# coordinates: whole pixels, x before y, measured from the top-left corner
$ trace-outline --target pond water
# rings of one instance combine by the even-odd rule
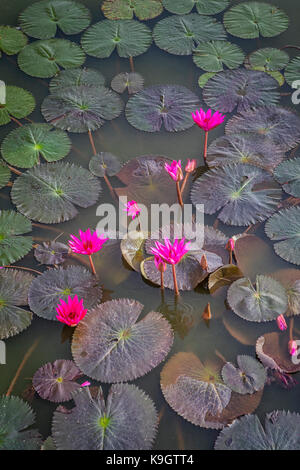
[[[226,291],[222,289],[213,295],[201,287],[189,292],[183,292],[176,303],[172,290],[166,289],[162,300],[160,289],[146,283],[140,275],[129,268],[123,260],[120,251],[107,249],[94,256],[96,269],[104,288],[106,300],[127,297],[136,299],[145,306],[143,315],[152,310],[162,312],[171,323],[175,332],[175,339],[169,357],[180,351],[192,351],[204,361],[209,360],[218,351],[229,361],[235,362],[237,354],[255,355],[254,344],[242,344],[239,338],[247,336],[251,326],[251,337],[258,337],[268,331],[277,331],[275,322],[254,325],[242,320],[230,328],[230,315],[225,306]],[[130,126],[123,114],[112,122],[108,122],[93,134],[97,151],[107,151],[116,155],[124,162],[141,155],[162,155],[185,161],[189,158],[196,158],[201,162],[204,136],[195,125],[185,132],[171,133],[163,131],[156,133],[144,133]],[[31,379],[36,370],[45,363],[61,358],[72,359],[70,341],[62,337],[63,327],[60,323],[44,320],[34,315],[33,322],[27,330],[5,341],[7,348],[7,365],[0,365],[0,393],[5,393],[25,353],[35,341],[39,340],[37,347],[26,364],[14,388],[14,394],[21,396],[31,383]],[[149,394],[160,414],[160,422],[157,437],[154,444],[154,449],[212,449],[219,431],[204,429],[189,423],[173,411],[164,399],[160,387],[160,375],[162,363],[148,374],[134,382]],[[197,82],[201,71],[194,65],[191,56],[178,56],[169,54],[159,49],[153,44],[148,52],[134,59],[135,70],[143,75],[146,86],[157,84],[182,84],[200,96],[201,92]],[[0,79],[11,85],[19,86],[32,92],[37,100],[37,106],[30,118],[36,122],[44,122],[39,107],[48,94],[47,81],[33,78],[20,71],[16,65],[16,56],[8,57],[4,54],[0,62]],[[276,38],[255,40],[232,40],[248,52],[267,46],[278,47],[288,44],[296,44],[299,39],[300,9],[295,0],[273,1],[285,10],[290,18],[290,27],[286,32]],[[281,409],[300,412],[300,373],[294,376],[299,383],[290,390],[286,390],[276,383],[265,387],[262,399],[256,413],[262,418],[266,412]],[[37,239],[52,240],[62,231],[60,241],[67,242],[71,233],[77,233],[79,229],[95,228],[98,221],[95,206],[81,210],[77,218],[65,223],[51,226],[47,229],[34,228],[33,237]],[[87,56],[85,66],[100,70],[105,77],[107,86],[116,74],[122,71],[130,71],[129,61],[113,53],[109,59],[97,59]],[[34,395],[32,406],[36,413],[37,427],[45,438],[51,434],[51,421],[56,405]],[[87,134],[71,134],[72,142],[77,151],[72,150],[65,160],[76,163],[87,168],[92,152]],[[34,2],[30,0],[1,0],[1,24],[16,25],[19,12]],[[271,251],[266,251],[260,274],[272,272],[282,268],[294,267]],[[103,18],[98,0],[80,0],[91,11],[94,23]],[[40,270],[47,269],[37,264],[32,252],[15,265],[31,267]],[[1,189],[0,209],[14,209],[9,197],[10,188]],[[211,305],[212,319],[208,327],[202,319],[202,312],[209,301]],[[246,228],[228,227],[220,222],[218,228],[229,236],[242,231]],[[17,125],[11,124],[0,128],[0,141]],[[111,202],[111,196],[104,182],[101,203]],[[264,222],[258,226],[255,234],[271,245],[270,241],[264,236]],[[210,141],[223,134],[224,125],[210,133]],[[281,98],[281,105],[292,107],[290,96]],[[215,216],[205,216],[206,223],[212,225],[215,221]],[[146,23],[151,27],[157,22],[157,18]],[[300,320],[295,318],[295,327],[300,329]],[[118,185],[117,179],[112,178],[112,185]],[[296,52],[291,49],[289,53],[293,56]],[[71,39],[79,42],[79,36]]]

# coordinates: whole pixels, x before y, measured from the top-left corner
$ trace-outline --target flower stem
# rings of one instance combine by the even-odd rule
[[[205,131],[205,135],[204,150],[204,160],[206,164],[207,151],[208,137],[208,131]]]
[[[13,117],[14,116],[9,115],[10,119],[21,127],[23,127],[23,125],[20,121]]]
[[[7,391],[6,395],[8,398],[11,394],[13,390],[15,384],[20,374],[26,363],[36,347],[39,341],[40,340],[36,340],[34,343],[28,350],[24,356],[22,361],[19,366],[13,379]]]
[[[19,176],[20,174],[21,176],[22,172],[18,170],[13,167],[12,167],[9,165],[7,165],[11,172],[12,172]]]
[[[173,274],[174,286],[175,295],[178,296],[179,296],[179,292],[177,280],[176,274],[176,270],[175,265],[172,264],[172,270]]]
[[[183,181],[181,188],[181,193],[182,195],[184,190],[189,177],[189,174],[191,173],[187,172]]]
[[[136,71],[134,69],[134,65],[133,58],[131,55],[129,58],[131,71],[132,72]]]
[[[233,262],[232,250],[230,248],[229,253],[229,264],[232,264]]]
[[[176,187],[177,191],[178,201],[181,207],[183,207],[183,203],[180,187],[179,181],[176,181]]]
[[[112,197],[115,199],[116,199],[116,195],[114,190],[105,172],[104,174],[104,179],[108,187]]]
[[[4,266],[5,269],[9,268],[14,269],[19,269],[35,273],[36,274],[42,275],[40,274],[43,274],[39,271],[35,270],[34,269],[20,266],[13,266],[7,265],[9,266]]]
[[[88,134],[90,142],[93,152],[94,155],[98,154],[97,153],[96,148],[95,146],[93,137],[91,132],[89,129]]]
[[[91,254],[90,256],[89,254],[89,259],[92,271],[94,275],[97,275],[94,264],[92,258]]]
[[[164,273],[165,272],[161,271],[161,289],[164,290]]]

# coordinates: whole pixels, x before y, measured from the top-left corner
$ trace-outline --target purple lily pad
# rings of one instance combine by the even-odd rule
[[[42,264],[52,265],[56,265],[60,264],[64,262],[67,256],[69,251],[69,247],[63,243],[55,242],[44,242],[35,248],[34,255],[38,262]]]
[[[235,367],[231,362],[227,362],[222,369],[222,376],[224,383],[234,391],[241,394],[251,394],[263,389],[267,378],[266,369],[261,363],[251,356],[239,355],[237,358],[238,367]]]

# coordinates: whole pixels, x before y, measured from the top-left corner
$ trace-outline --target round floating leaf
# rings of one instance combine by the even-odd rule
[[[278,185],[266,171],[254,166],[246,164],[235,164],[214,168],[208,171],[194,183],[191,193],[191,197],[193,204],[204,204],[204,212],[208,214],[213,214],[221,209],[218,216],[221,221],[227,224],[240,226],[252,224],[267,219],[277,208],[277,204],[281,197],[281,191]]]
[[[81,372],[72,361],[61,359],[54,362],[46,364],[36,371],[33,377],[32,383],[35,390],[42,398],[54,402],[62,402],[71,400],[73,392],[74,392],[80,388],[80,384],[76,383],[76,379],[82,375]]]
[[[224,383],[234,391],[241,394],[252,394],[264,388],[267,377],[266,370],[262,364],[253,357],[244,355],[238,355],[237,360],[238,368],[231,363],[227,362],[222,369],[222,376]]]
[[[33,411],[29,405],[18,397],[12,396],[1,396],[0,399],[0,450],[39,450],[41,445],[42,440],[40,435],[37,430],[31,427],[35,421],[35,416]]]
[[[67,134],[59,130],[53,130],[51,126],[47,124],[28,124],[28,125],[18,128],[9,133],[7,137],[3,140],[1,150],[3,158],[11,165],[23,168],[30,168],[39,163],[40,155],[47,161],[51,162],[59,160],[65,157],[69,152],[71,148],[71,142]]]
[[[262,322],[274,320],[280,315],[285,313],[288,305],[288,301],[285,288],[276,280],[266,276],[258,275],[256,278],[255,286],[248,278],[237,279],[228,289],[227,299],[230,306],[233,311],[242,318],[249,321]]]
[[[265,232],[270,239],[277,242],[274,246],[275,252],[283,259],[294,264],[300,265],[300,240],[299,236],[300,228],[300,207],[291,207],[291,208],[283,210],[272,216],[267,222],[265,226]]]
[[[150,449],[156,434],[157,414],[153,403],[147,394],[134,385],[124,384],[116,384],[111,386],[106,402],[100,386],[92,397],[89,387],[83,387],[74,394],[75,407],[65,414],[57,410],[54,414],[52,427],[53,437],[58,450],[139,450]]]
[[[200,88],[204,88],[204,87],[208,81],[208,80],[214,76],[215,76],[216,72],[206,72],[199,76],[198,83],[198,84]]]
[[[191,127],[194,123],[191,114],[199,105],[199,98],[195,94],[185,87],[178,85],[157,85],[145,89],[129,99],[126,108],[126,117],[130,124],[137,129],[149,132],[159,131],[164,126],[167,131],[172,132],[185,130]]]
[[[131,268],[140,273],[140,266],[142,262],[146,256],[145,249],[145,242],[149,232],[137,231],[134,232],[130,232],[121,240],[121,244],[120,246],[123,257]]]
[[[63,243],[57,242],[43,242],[43,244],[37,246],[34,251],[34,255],[38,262],[42,263],[40,264],[56,265],[60,264],[64,262],[67,256],[69,251],[69,247]]]
[[[274,411],[266,415],[264,429],[257,415],[248,415],[237,420],[230,426],[221,431],[216,441],[215,446],[216,450],[300,450],[300,415],[296,413],[292,413],[284,411]]]
[[[299,81],[300,71],[300,56],[293,58],[286,68],[285,71],[285,78],[288,84],[292,86],[294,81]]]
[[[44,223],[59,223],[75,218],[78,212],[75,206],[86,208],[91,206],[97,202],[101,188],[99,180],[95,177],[87,170],[72,164],[57,162],[59,163],[44,164],[27,171],[17,178],[14,183],[11,193],[12,200],[20,212],[29,218]]]
[[[105,174],[109,176],[115,176],[120,170],[122,165],[118,158],[114,155],[108,152],[101,152],[92,157],[89,163],[89,170],[96,176],[100,177],[104,177]]]
[[[86,53],[94,57],[101,58],[106,58],[110,56],[115,49],[115,47],[120,57],[128,58],[137,56],[147,51],[152,42],[151,28],[135,20],[105,20],[97,23],[90,27],[84,34],[81,42],[82,46]]]
[[[59,88],[53,93],[46,97],[42,104],[42,113],[46,121],[52,122],[55,127],[72,132],[81,133],[95,130],[99,128],[104,124],[106,120],[111,120],[117,117],[121,114],[123,107],[123,103],[119,96],[114,92],[103,86],[92,86],[81,85],[67,88]]]
[[[4,125],[10,123],[11,119],[10,115],[18,119],[21,119],[31,114],[35,107],[35,100],[32,94],[26,90],[18,87],[12,86],[6,86],[6,100],[5,104],[0,104],[0,125]]]
[[[78,68],[74,69],[62,70],[51,80],[49,87],[51,93],[55,92],[63,88],[67,88],[84,85],[87,86],[104,86],[105,82],[105,79],[101,72],[97,70],[88,68]]]
[[[156,312],[149,312],[139,323],[137,320],[143,309],[143,305],[135,300],[127,299],[119,299],[106,302],[98,306],[88,313],[78,326],[73,336],[72,349],[73,358],[78,367],[85,374],[102,382],[120,382],[133,380],[147,373],[163,361],[171,348],[173,341],[173,334],[169,323],[162,315]]]
[[[155,26],[153,32],[153,37],[155,42],[158,47],[172,54],[179,55],[188,55],[192,54],[194,50],[200,43],[212,40],[225,40],[225,32],[223,26],[213,18],[199,15],[196,12],[191,14],[181,16],[173,15],[159,21]]]
[[[239,267],[232,264],[222,266],[215,271],[209,276],[208,285],[211,295],[221,287],[227,286],[236,280],[242,278],[243,274]]]
[[[279,49],[273,48],[262,48],[254,52],[249,55],[249,62],[252,67],[261,67],[267,71],[277,71],[281,70],[285,68],[289,61],[289,55],[284,51]]]
[[[34,278],[32,275],[16,269],[0,269],[0,337],[1,339],[10,337],[16,335],[28,327],[32,320],[32,313],[20,307],[28,305],[28,294],[29,288]],[[1,447],[1,439],[0,441],[0,449]]]
[[[78,67],[84,63],[85,59],[85,55],[81,48],[76,44],[64,39],[51,39],[47,40],[36,41],[24,47],[18,56],[18,64],[21,70],[29,75],[34,77],[47,78],[52,77],[60,71],[60,67],[67,69]]]
[[[246,39],[251,38],[258,38],[260,35],[264,37],[273,37],[279,35],[287,29],[289,24],[289,19],[285,12],[270,4],[262,2],[244,2],[235,6],[234,6],[224,14],[224,25],[228,32],[234,36]]]
[[[18,53],[27,43],[27,39],[25,35],[19,30],[13,27],[0,25],[0,58],[1,56],[1,50],[8,55],[13,55]]]
[[[56,320],[56,308],[60,299],[67,301],[69,295],[73,298],[76,294],[79,299],[83,299],[83,303],[85,308],[89,309],[101,302],[102,292],[99,281],[88,271],[84,268],[79,266],[71,266],[67,268],[50,269],[46,271],[40,276],[35,279],[31,285],[29,293],[29,304],[32,311],[39,316],[51,320]]]
[[[225,9],[229,5],[229,0],[163,0],[163,4],[166,10],[170,11],[171,13],[180,14],[189,14],[195,5],[199,14],[206,15],[213,15],[219,13]]]
[[[257,339],[256,346],[256,353],[259,358],[265,367],[275,370],[277,370],[281,373],[294,373],[300,371],[300,365],[297,360],[293,361],[289,351],[288,345],[290,338],[288,332],[272,332],[263,335]],[[296,341],[300,339],[293,336]]]
[[[211,72],[219,72],[223,70],[225,66],[230,69],[234,69],[239,67],[243,63],[245,55],[240,47],[236,45],[226,41],[213,41],[201,44],[194,50],[193,59],[195,65],[206,71]]]
[[[274,174],[275,179],[281,184],[285,192],[292,195],[296,197],[300,197],[300,158],[294,158],[296,159],[291,159],[283,162],[275,169]]]
[[[243,135],[228,135],[217,138],[209,147],[207,153],[207,163],[209,167],[221,166],[233,163],[245,163],[257,166],[267,170],[272,171],[283,159],[285,155],[281,147],[264,138],[263,136],[256,136],[255,140],[252,136]]]
[[[113,20],[132,19],[135,14],[139,20],[147,20],[152,19],[160,15],[163,11],[162,0],[106,0],[102,3],[101,8],[104,14],[108,19]]]
[[[296,269],[282,269],[272,274],[272,277],[280,282],[286,289],[288,300],[288,309],[285,315],[287,316],[298,315],[300,314],[300,270]]]
[[[140,74],[133,72],[127,73],[129,72],[122,72],[114,77],[111,83],[111,88],[115,91],[119,93],[123,93],[127,89],[129,94],[133,94],[141,91],[144,87],[144,78]]]
[[[6,186],[7,183],[9,182],[11,174],[9,169],[5,164],[0,161],[0,189]]]
[[[280,98],[279,92],[275,90],[278,88],[278,82],[272,77],[264,72],[243,69],[233,70],[227,70],[217,74],[208,81],[203,90],[203,98],[207,105],[212,108],[224,113],[231,112],[237,107],[238,112],[246,111],[255,106],[276,105]]]
[[[239,115],[235,116],[229,120],[226,126],[226,134],[248,134],[254,141],[257,137],[257,135],[265,136],[265,138],[282,147],[286,151],[294,147],[300,140],[300,117],[295,113],[287,109],[277,106],[269,106],[243,112]]]
[[[69,35],[79,33],[88,27],[90,23],[90,15],[89,11],[85,6],[78,2],[66,0],[46,0],[35,3],[24,10],[19,17],[22,30],[29,36],[39,39],[48,39],[55,36],[58,28],[65,34]]]
[[[17,261],[25,256],[32,248],[32,237],[28,236],[21,236],[25,233],[28,233],[32,231],[32,226],[30,221],[22,215],[14,211],[0,211],[0,266],[8,265]]]
[[[250,234],[242,235],[235,241],[234,254],[238,265],[244,274],[244,277],[248,277],[255,280],[256,274],[265,273],[273,269],[274,263],[273,265],[272,259],[274,258],[273,251],[270,245],[257,236]]]

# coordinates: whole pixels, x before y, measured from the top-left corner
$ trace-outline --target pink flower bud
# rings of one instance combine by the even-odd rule
[[[282,331],[286,330],[287,328],[286,320],[285,319],[283,315],[279,315],[276,320],[278,328]]]
[[[197,165],[197,161],[195,159],[193,160],[189,160],[188,158],[188,163],[186,164],[185,171],[189,173],[191,173],[196,169]]]
[[[290,340],[288,344],[289,355],[294,356],[297,352],[298,347],[296,341],[294,340]]]

